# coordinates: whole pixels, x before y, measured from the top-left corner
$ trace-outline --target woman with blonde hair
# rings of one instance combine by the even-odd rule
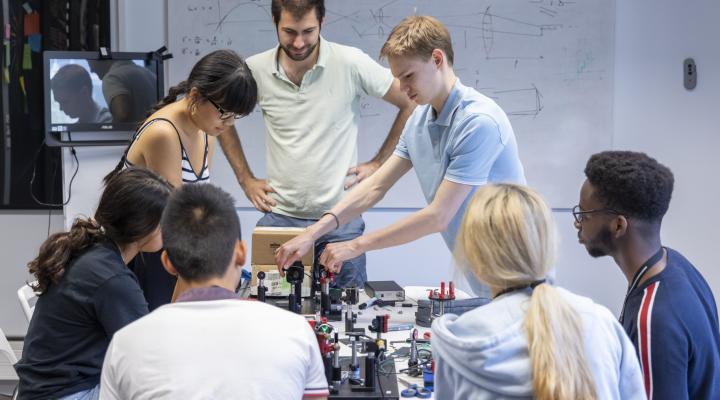
[[[491,288],[493,301],[461,316],[446,314],[433,323],[433,349],[436,362],[435,388],[437,398],[452,399],[534,398],[543,399],[642,399],[644,395],[639,364],[631,343],[610,311],[588,299],[549,284],[544,280],[555,259],[557,238],[550,210],[540,195],[523,185],[499,184],[480,187],[469,203],[460,228],[455,253],[459,265],[463,265],[483,283]]]

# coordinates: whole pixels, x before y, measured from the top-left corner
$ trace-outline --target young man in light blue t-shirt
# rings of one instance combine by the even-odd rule
[[[377,203],[402,175],[414,168],[427,201],[428,206],[384,228],[348,241],[328,244],[319,262],[332,270],[338,270],[344,261],[367,251],[400,245],[435,232],[441,233],[449,249],[453,249],[456,235],[467,203],[476,188],[490,182],[525,183],[524,169],[519,159],[516,140],[507,116],[493,100],[460,83],[453,70],[453,51],[449,33],[439,20],[431,17],[412,16],[405,19],[394,28],[381,51],[381,55],[388,58],[392,74],[400,81],[401,89],[412,100],[419,105],[408,120],[394,153],[373,175],[363,181],[304,233],[280,248],[276,255],[277,267],[284,268],[310,250],[314,241],[326,233],[338,228]],[[469,283],[478,296],[488,295],[487,290],[472,279]]]

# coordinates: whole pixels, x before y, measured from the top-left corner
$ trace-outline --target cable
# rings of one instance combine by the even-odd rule
[[[75,170],[70,180],[68,187],[68,196],[67,200],[59,204],[55,203],[46,203],[38,199],[35,195],[33,188],[36,175],[36,170],[39,153],[46,144],[45,138],[43,141],[36,152],[34,157],[32,174],[30,182],[30,194],[32,198],[36,203],[44,206],[53,207],[62,207],[66,206],[70,202],[72,194],[72,186],[75,179],[79,170],[79,160],[75,148],[73,147],[70,148],[76,164]],[[49,234],[49,227],[48,229],[48,236]]]
[[[380,376],[380,371],[382,355],[385,353],[382,350],[376,359],[376,373],[377,381],[381,396],[380,398],[384,400],[385,396],[384,390],[381,383]]]
[[[396,375],[400,374],[405,373],[411,369],[409,368],[405,368],[394,371],[389,371],[385,370],[384,365],[387,365],[391,359],[387,359],[379,364],[378,369],[385,376]],[[418,363],[418,368],[430,367],[432,362],[431,358]]]

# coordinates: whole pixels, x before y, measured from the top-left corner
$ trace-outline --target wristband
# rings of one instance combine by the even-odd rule
[[[336,223],[336,228],[334,229],[338,229],[340,226],[339,219],[336,214],[333,213],[328,211],[322,214],[321,218],[325,216],[326,215],[330,215],[334,218]]]

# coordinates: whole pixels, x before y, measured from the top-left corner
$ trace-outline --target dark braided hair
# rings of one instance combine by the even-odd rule
[[[637,218],[652,223],[660,222],[668,209],[672,194],[674,183],[674,178],[671,170],[644,153],[627,151],[606,151],[591,156],[585,168],[585,174],[588,180],[594,187],[600,199],[605,203],[606,207],[613,209],[624,215]]]
[[[141,168],[131,168],[118,173],[107,183],[100,200],[94,219],[76,219],[69,232],[54,233],[41,245],[38,256],[27,264],[29,272],[35,276],[38,282],[32,287],[35,291],[43,293],[53,284],[59,282],[71,261],[86,249],[95,244],[109,239],[120,246],[126,245],[142,239],[153,232],[159,225],[162,214],[173,187],[154,172]]]
[[[195,87],[202,99],[210,99],[227,111],[238,115],[245,116],[252,112],[257,101],[257,85],[248,66],[238,54],[231,50],[216,50],[202,57],[193,67],[187,79],[170,88],[167,96],[151,108],[148,117],[162,108],[178,100],[181,95],[186,95]],[[132,141],[128,146],[116,167],[104,178],[105,183],[123,168]],[[198,100],[194,99],[193,104]]]

